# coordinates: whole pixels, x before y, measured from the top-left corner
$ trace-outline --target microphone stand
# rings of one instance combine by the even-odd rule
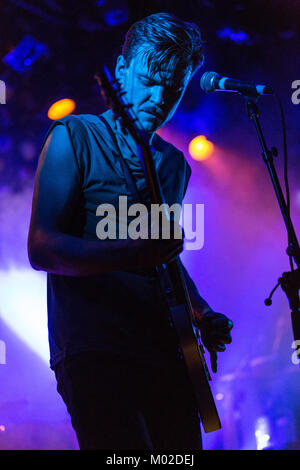
[[[300,341],[300,301],[299,297],[300,281],[300,252],[299,245],[287,205],[284,198],[283,194],[274,164],[273,157],[277,155],[277,150],[273,147],[271,151],[267,147],[259,121],[259,111],[256,103],[258,98],[254,98],[249,96],[243,95],[246,102],[248,116],[254,124],[262,150],[263,159],[267,166],[283,218],[287,230],[288,238],[288,247],[286,251],[288,255],[292,258],[297,266],[297,270],[293,268],[293,264],[291,261],[291,271],[283,273],[281,278],[278,279],[278,283],[271,293],[270,297],[264,301],[266,305],[271,305],[271,297],[276,288],[280,285],[287,296],[291,313],[292,327],[295,341]]]

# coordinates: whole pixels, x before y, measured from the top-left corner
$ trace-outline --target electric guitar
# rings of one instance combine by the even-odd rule
[[[164,277],[163,282],[170,313],[171,320],[175,327],[181,351],[195,395],[204,431],[208,433],[220,429],[221,425],[209,382],[211,378],[204,356],[204,350],[199,331],[195,326],[195,319],[184,277],[179,256],[161,267],[157,267],[158,274]],[[160,205],[164,203],[162,193],[154,164],[148,139],[132,110],[131,105],[124,102],[122,92],[117,82],[113,79],[105,66],[100,73],[94,75],[100,86],[102,95],[117,117],[121,118],[122,125],[128,130],[138,145],[142,164],[150,192],[152,203]],[[164,216],[169,217],[168,212]]]

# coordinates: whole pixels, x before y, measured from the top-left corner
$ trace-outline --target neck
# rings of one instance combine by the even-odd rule
[[[132,139],[132,137],[130,133],[126,128],[122,127],[119,119],[116,119],[115,124],[115,129],[118,129],[118,132],[122,134],[127,137],[127,138]],[[148,142],[150,146],[153,144],[153,140],[155,135],[155,131],[154,131],[146,134],[148,139]]]
[[[153,137],[154,139],[155,132],[152,133],[148,135],[149,139],[149,145],[151,146],[153,142]]]

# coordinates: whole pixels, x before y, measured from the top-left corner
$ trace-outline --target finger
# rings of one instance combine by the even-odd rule
[[[233,326],[233,324],[231,320],[228,320],[224,318],[217,318],[213,320],[212,321],[212,328],[220,334],[228,335],[231,330],[232,330]]]
[[[231,325],[232,322],[225,317],[215,317],[217,318],[212,318],[212,323],[218,327],[220,329],[222,329],[227,330],[232,328],[233,324]]]
[[[169,241],[167,242],[169,246],[171,246],[175,248],[176,247],[183,247],[183,240],[181,239],[169,239],[171,240],[167,240]]]
[[[166,261],[166,263],[168,263],[175,260],[177,257],[178,255],[179,257],[180,252],[176,253],[169,257],[168,258]]]
[[[182,252],[182,247],[179,247],[167,254],[166,255],[165,260],[166,258],[166,262],[170,262],[171,261]]]
[[[175,240],[173,241],[168,241],[168,242],[164,248],[163,250],[165,255],[167,256],[172,253],[179,250],[180,253],[183,249],[183,244],[181,240]]]
[[[232,343],[232,339],[230,338],[226,338],[218,336],[212,336],[210,340],[210,344],[211,344],[215,347],[216,347],[220,346],[225,347],[226,344],[230,344]]]
[[[209,351],[220,352],[222,352],[226,350],[226,346],[224,344],[217,342],[211,342],[209,347]]]
[[[226,335],[222,335],[222,336],[217,335],[216,337],[216,341],[220,344],[224,344],[223,343],[227,344],[231,344],[232,342],[232,338],[230,334]]]
[[[211,342],[207,347],[210,352],[224,352],[226,350],[226,346],[224,344],[217,342]]]
[[[180,224],[176,223],[178,222],[173,222],[173,223],[170,228],[170,238],[178,239],[183,240],[185,236],[184,230],[183,229]]]

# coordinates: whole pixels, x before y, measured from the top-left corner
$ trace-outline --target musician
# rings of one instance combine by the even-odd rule
[[[117,206],[120,195],[128,196],[128,205],[139,202],[131,190],[124,166],[124,162],[134,182],[139,198],[150,206],[149,192],[135,141],[109,108],[101,115],[70,115],[53,123],[45,137],[37,169],[28,242],[29,259],[33,268],[47,272],[49,342],[50,348],[50,366],[55,372],[58,390],[67,406],[81,449],[201,449],[201,437],[199,415],[194,394],[170,318],[165,295],[156,268],[178,256],[183,251],[183,239],[172,237],[168,239],[98,239],[96,229],[99,218],[96,214],[98,205],[107,203]],[[165,200],[170,205],[183,202],[191,170],[181,151],[155,133],[173,116],[193,75],[203,63],[203,45],[198,27],[165,13],[151,15],[132,25],[128,32],[114,73],[124,93],[124,99],[131,105],[148,137]],[[230,331],[233,324],[225,315],[215,312],[200,295],[196,286],[183,266],[192,305],[204,344],[209,351],[222,352],[231,341]]]

